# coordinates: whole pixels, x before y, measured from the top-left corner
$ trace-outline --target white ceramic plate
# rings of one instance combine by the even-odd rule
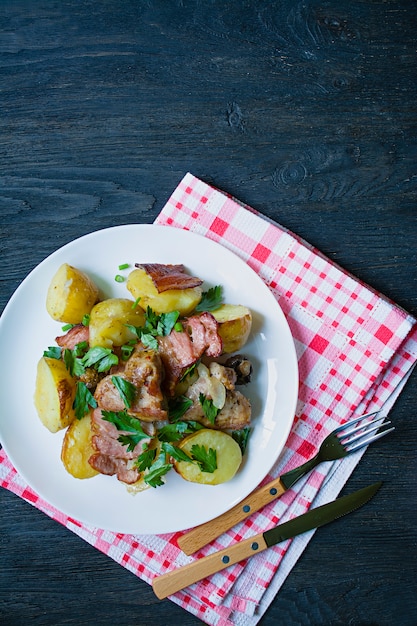
[[[0,320],[0,396],[2,400],[0,423],[0,440],[11,461],[24,479],[42,498],[67,515],[89,525],[118,532],[137,534],[162,534],[182,530],[205,522],[221,514],[236,504],[254,489],[269,471],[283,449],[293,421],[298,391],[298,372],[294,346],[287,322],[273,295],[256,273],[242,260],[223,246],[201,236],[170,227],[150,225],[125,225],[98,231],[80,238],[66,245],[48,257],[28,275],[11,298]],[[88,273],[107,297],[130,297],[125,285],[114,280],[116,273],[129,274],[117,271],[119,264],[140,262],[183,263],[191,273],[206,281],[205,288],[219,284],[223,285],[225,302],[247,305],[253,312],[253,329],[244,353],[250,357],[254,366],[253,380],[243,391],[251,400],[253,408],[253,429],[245,461],[234,479],[224,485],[206,486],[188,483],[171,470],[164,485],[132,496],[115,477],[99,476],[85,480],[74,479],[63,467],[60,456],[63,433],[51,434],[41,423],[34,408],[33,401],[37,362],[47,347],[54,344],[54,338],[62,332],[62,325],[52,320],[44,309],[48,285],[57,268],[65,261]]]

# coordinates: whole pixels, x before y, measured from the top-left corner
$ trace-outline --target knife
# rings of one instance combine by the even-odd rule
[[[322,526],[358,509],[370,500],[381,487],[382,482],[378,482],[360,490],[313,509],[306,513],[264,532],[242,541],[222,550],[196,560],[189,564],[153,579],[152,585],[154,592],[159,599],[165,598],[188,586],[266,549],[298,535]]]

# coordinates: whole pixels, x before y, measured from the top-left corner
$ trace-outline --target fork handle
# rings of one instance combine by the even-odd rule
[[[286,490],[279,477],[254,491],[241,502],[228,511],[208,522],[198,526],[181,536],[178,540],[178,544],[185,554],[190,555],[195,552],[239,522],[245,519],[264,506],[282,495]]]
[[[293,486],[296,482],[319,464],[320,458],[319,459],[319,453],[312,458],[303,464],[283,474],[280,478],[283,485],[286,490]]]

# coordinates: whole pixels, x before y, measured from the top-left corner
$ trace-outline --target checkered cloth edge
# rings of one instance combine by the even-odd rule
[[[283,452],[265,481],[277,476],[310,458],[326,434],[353,414],[385,406],[389,410],[417,361],[417,322],[394,303],[348,274],[296,235],[188,173],[179,184],[156,220],[157,224],[189,230],[218,242],[233,251],[257,272],[275,296],[287,318],[294,340],[299,364],[300,386],[295,422]],[[311,538],[310,534],[275,547],[244,562],[231,567],[172,596],[171,600],[211,626],[255,626]],[[153,577],[190,562],[195,557],[186,557],[177,546],[178,533],[160,536],[138,536],[119,534],[87,526],[62,514],[40,498],[21,479],[4,452],[0,450],[0,484],[44,512],[145,581],[151,583]],[[278,500],[239,524],[198,553],[197,558],[229,545],[304,512],[311,506],[336,498],[364,451],[334,463],[322,465]]]

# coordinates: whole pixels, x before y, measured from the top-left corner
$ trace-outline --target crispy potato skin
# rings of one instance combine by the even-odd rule
[[[231,353],[239,351],[246,343],[250,334],[252,326],[252,315],[250,310],[246,307],[242,305],[224,304],[218,309],[212,312],[212,313],[219,325],[218,332],[222,339],[223,343],[223,353]]]
[[[228,434],[224,432],[207,429],[202,429],[188,436],[180,442],[179,448],[191,456],[191,450],[193,445],[199,445],[204,446],[207,450],[211,448],[216,450],[217,458],[217,468],[213,473],[203,472],[200,468],[197,463],[191,463],[184,461],[175,461],[174,464],[175,469],[185,480],[201,484],[212,485],[216,485],[224,483],[232,479],[238,470],[242,460],[242,455],[241,450],[237,442]]]
[[[64,437],[61,452],[61,459],[66,470],[74,477],[80,479],[85,479],[93,477],[99,473],[88,463],[88,460],[95,450],[92,444],[92,435],[91,420],[90,413],[79,420],[75,419],[70,425],[67,430]]]
[[[125,325],[127,324],[138,327],[143,326],[145,322],[145,315],[143,309],[135,304],[133,300],[121,298],[111,298],[98,303],[93,307],[90,314],[89,331],[89,337],[90,347],[94,347],[98,346],[102,347],[111,348],[114,346],[120,346],[135,338],[134,333]]]
[[[35,389],[34,402],[40,419],[45,426],[53,433],[65,428],[75,419],[75,414],[72,407],[75,395],[76,385],[75,381],[68,372],[63,361],[47,357],[43,357],[38,361]]]
[[[99,292],[98,288],[88,275],[80,270],[68,264],[64,263],[58,269],[52,279],[48,289],[46,301],[46,308],[50,316],[55,320],[61,322],[75,324],[81,323],[85,315],[90,313],[93,306],[97,301],[99,296]]]
[[[202,288],[198,287],[183,289],[173,289],[164,291],[159,293],[151,278],[144,269],[136,269],[129,273],[127,284],[127,288],[135,299],[140,298],[140,306],[145,310],[148,306],[158,314],[171,312],[176,310],[179,311],[181,316],[187,315],[194,310],[197,305],[200,301],[202,296]]]

